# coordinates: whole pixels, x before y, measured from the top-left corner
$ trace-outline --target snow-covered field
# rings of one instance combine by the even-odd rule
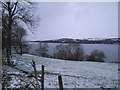
[[[118,64],[116,63],[107,63],[95,62],[77,61],[70,61],[55,59],[47,58],[31,55],[25,54],[21,56],[16,54],[14,56],[13,54],[13,59],[16,60],[17,65],[16,67],[26,71],[31,72],[33,71],[33,69],[30,63],[31,63],[33,59],[36,63],[37,68],[38,72],[41,71],[41,65],[44,65],[45,67],[45,88],[58,88],[58,75],[62,75],[63,83],[63,87],[66,88],[118,88]]]

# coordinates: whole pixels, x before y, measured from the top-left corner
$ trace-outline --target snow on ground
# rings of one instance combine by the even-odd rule
[[[29,72],[33,72],[33,69],[31,65],[32,60],[34,60],[36,63],[37,69],[39,73],[41,70],[41,65],[44,65],[45,67],[45,88],[58,88],[58,75],[62,75],[63,81],[63,87],[66,88],[118,88],[118,64],[116,63],[109,63],[95,62],[77,61],[70,61],[55,59],[47,58],[31,55],[25,54],[21,56],[16,54],[12,56],[15,61],[16,59],[17,65],[16,67],[27,71]]]

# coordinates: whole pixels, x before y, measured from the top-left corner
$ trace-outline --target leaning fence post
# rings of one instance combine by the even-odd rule
[[[62,77],[61,75],[58,76],[59,86],[60,90],[64,90],[63,89]]]
[[[42,90],[44,90],[44,65],[42,65],[42,80],[41,84]]]

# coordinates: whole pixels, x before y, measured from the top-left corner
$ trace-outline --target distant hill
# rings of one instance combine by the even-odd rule
[[[104,39],[94,38],[80,39],[76,39],[66,38],[63,38],[59,39],[52,40],[38,41],[30,41],[33,42],[40,42],[53,43],[79,43],[92,44],[115,44],[120,43],[120,38],[110,38]]]

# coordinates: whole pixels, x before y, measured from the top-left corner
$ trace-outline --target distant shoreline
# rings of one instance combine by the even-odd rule
[[[114,45],[118,44],[119,46],[120,42],[114,43],[98,43],[94,42],[96,43],[92,43],[86,42],[88,43],[80,42],[55,42],[43,41],[25,41],[28,42],[32,42],[45,43],[73,43],[86,44],[116,44]]]
[[[93,39],[75,39],[65,38],[61,38],[63,39],[52,40],[38,41],[26,41],[29,42],[36,42],[49,43],[75,43],[88,44],[120,44],[120,38],[116,38],[102,39],[103,40],[99,39],[93,40],[95,39],[91,40]]]

